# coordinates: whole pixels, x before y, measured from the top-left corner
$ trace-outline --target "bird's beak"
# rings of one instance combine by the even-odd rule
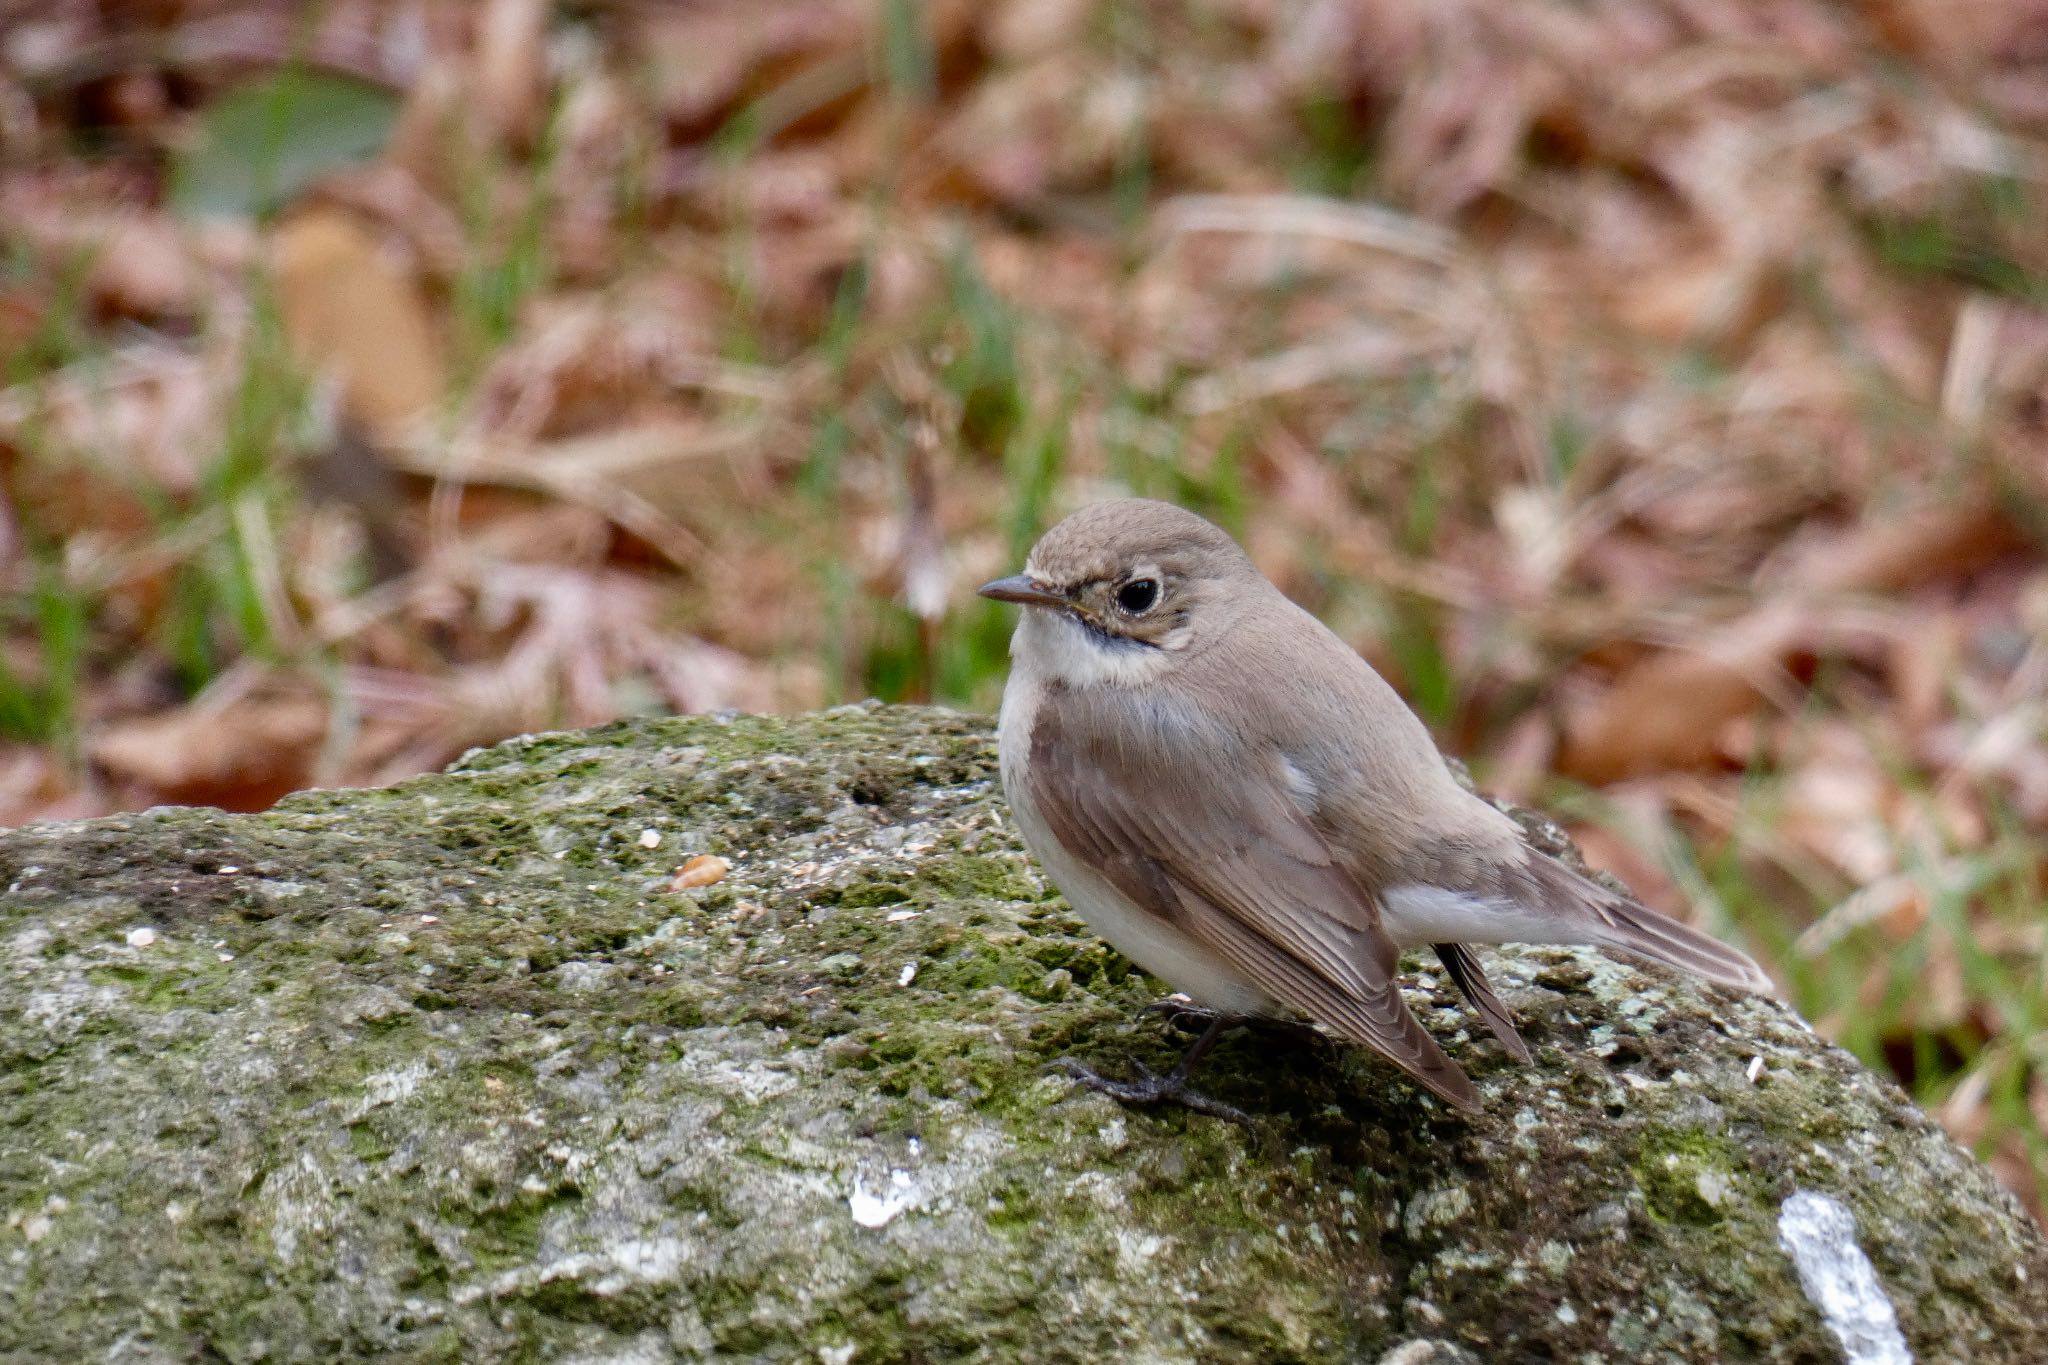
[[[1036,582],[1024,573],[988,582],[978,589],[978,595],[995,600],[1035,606],[1063,608],[1069,605],[1065,598]]]

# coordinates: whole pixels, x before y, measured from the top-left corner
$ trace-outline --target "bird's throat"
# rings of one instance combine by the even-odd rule
[[[1152,643],[1119,635],[1069,613],[1027,609],[1013,640],[1012,659],[1044,679],[1076,687],[1096,685],[1129,685],[1153,679],[1171,664],[1170,652]]]

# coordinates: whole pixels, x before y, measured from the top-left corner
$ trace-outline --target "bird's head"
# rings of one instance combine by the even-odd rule
[[[1250,583],[1264,584],[1250,560],[1226,532],[1194,514],[1167,503],[1137,499],[1117,499],[1094,504],[1061,521],[1036,542],[1021,573],[987,583],[979,591],[983,597],[1022,604],[1028,609],[1012,653],[1070,682],[1121,680],[1155,673],[1179,655],[1226,629],[1231,608]]]

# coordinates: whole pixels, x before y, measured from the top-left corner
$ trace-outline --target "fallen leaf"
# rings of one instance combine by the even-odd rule
[[[147,788],[159,800],[216,806],[231,810],[262,810],[289,791],[308,785],[329,718],[326,703],[312,696],[246,696],[219,706],[198,702],[170,712],[132,719],[108,727],[89,742],[88,753],[93,762],[113,777]]]
[[[710,886],[724,879],[730,871],[730,864],[724,858],[713,855],[698,855],[691,858],[679,867],[668,889],[674,892]]]
[[[1840,592],[1871,593],[1896,592],[1927,581],[1959,577],[1984,566],[1997,556],[2027,543],[2008,517],[1989,499],[1965,498],[1918,507],[1899,515],[1874,519],[1845,534],[1814,546],[1787,574],[1786,588],[1811,593]]]
[[[278,297],[286,331],[302,364],[339,382],[343,410],[382,444],[395,443],[409,424],[441,402],[447,386],[443,352],[418,282],[392,261],[366,227],[350,213],[317,206],[296,215],[278,231],[275,244]]]
[[[1911,585],[1963,576],[2022,543],[2013,524],[1988,500],[1962,499],[1867,523],[1812,548],[1795,563],[1769,601],[1687,649],[1654,654],[1624,673],[1600,704],[1571,728],[1560,765],[1568,775],[1599,784],[1634,774],[1711,766],[1720,759],[1723,727],[1759,706],[1771,681],[1784,679],[1784,663],[1831,615],[1822,604],[1841,595],[1896,592]]]
[[[1603,784],[1634,775],[1671,769],[1709,767],[1717,760],[1724,725],[1748,713],[1761,700],[1764,676],[1778,672],[1780,659],[1803,634],[1803,614],[1772,603],[1692,648],[1655,654],[1626,672],[1589,717],[1570,729],[1559,768],[1584,781]]]
[[[479,100],[498,135],[508,146],[529,147],[540,130],[547,79],[544,45],[549,7],[538,0],[487,0],[478,19],[475,75]]]

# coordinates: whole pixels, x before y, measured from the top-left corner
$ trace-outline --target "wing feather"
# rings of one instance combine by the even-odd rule
[[[1532,1059],[1527,1045],[1520,1036],[1512,1014],[1494,991],[1475,952],[1466,943],[1440,942],[1431,946],[1459,990],[1479,1014],[1500,1043],[1520,1062],[1529,1063]]]
[[[1279,768],[1226,735],[1190,732],[1192,723],[1161,705],[1106,704],[1072,691],[1034,717],[1027,776],[1032,804],[1060,845],[1144,911],[1197,941],[1262,991],[1351,1040],[1377,1049],[1434,1093],[1463,1108],[1479,1106],[1471,1082],[1409,1011],[1393,981],[1399,951],[1381,927],[1377,904],[1337,861],[1280,783]]]

